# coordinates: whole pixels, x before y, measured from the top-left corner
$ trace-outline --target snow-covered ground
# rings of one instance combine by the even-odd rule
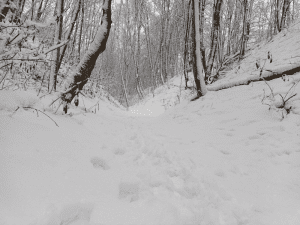
[[[151,116],[137,116],[133,113],[115,107],[107,101],[99,101],[99,110],[95,113],[86,113],[81,109],[73,109],[73,116],[47,113],[59,126],[44,115],[31,109],[13,112],[17,105],[23,107],[27,105],[43,109],[43,103],[27,92],[0,92],[1,99],[0,124],[0,225],[29,225],[146,224],[174,224],[233,225],[237,224],[258,225],[295,225],[300,223],[300,115],[292,112],[285,119],[281,120],[281,113],[273,110],[269,111],[267,106],[261,104],[263,89],[268,90],[267,86],[263,81],[247,85],[210,93],[196,101],[183,101],[174,108],[157,117]],[[289,87],[290,84],[278,79],[268,83],[276,90]],[[96,100],[84,99],[87,108],[96,104]],[[139,107],[144,109],[151,106],[146,103]],[[299,99],[292,104],[299,106]]]
[[[145,225],[296,225],[300,223],[300,84],[291,89],[292,85],[300,80],[300,74],[287,77],[289,80],[276,79],[268,82],[256,82],[246,86],[241,86],[210,93],[195,101],[189,101],[191,90],[182,90],[183,82],[181,77],[173,78],[168,84],[156,90],[154,96],[149,95],[146,100],[126,111],[103,97],[99,100],[80,97],[80,106],[71,108],[68,115],[63,115],[61,110],[54,114],[55,108],[46,107],[55,96],[46,96],[39,99],[34,92],[0,91],[0,225]],[[287,102],[288,109],[292,105],[291,112],[282,119],[282,111],[276,107],[280,101],[280,94],[286,99],[298,93]],[[280,57],[276,52],[275,43],[272,48],[265,47],[265,51],[272,51],[275,63],[279,67],[281,58],[287,58],[288,51]],[[296,46],[296,36],[282,33],[274,42],[282,40],[286,36],[290,37],[289,42]],[[240,67],[248,71],[253,62],[254,58],[246,58]],[[227,77],[217,83],[228,82],[237,78],[236,73],[229,73]],[[273,90],[275,97],[271,98],[269,85]],[[240,76],[252,76],[241,72]],[[25,110],[21,107],[32,107]],[[284,42],[289,48],[288,42]],[[268,104],[272,106],[270,111]]]

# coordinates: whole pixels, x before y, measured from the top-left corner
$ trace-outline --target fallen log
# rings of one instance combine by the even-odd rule
[[[242,85],[248,85],[252,82],[254,82],[266,80],[270,80],[282,77],[284,75],[292,75],[298,72],[300,72],[300,63],[296,64],[288,65],[284,66],[270,69],[264,69],[260,75],[260,72],[258,71],[259,74],[255,75],[251,75],[251,76],[238,79],[231,82],[224,83],[207,86],[208,91],[216,91]]]

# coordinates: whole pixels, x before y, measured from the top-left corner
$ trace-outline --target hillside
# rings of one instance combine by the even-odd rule
[[[263,42],[251,49],[246,53],[244,58],[241,62],[233,64],[232,69],[227,72],[225,77],[223,77],[209,87],[209,90],[216,90],[226,86],[230,87],[234,84],[242,83],[247,84],[247,81],[257,80],[261,77],[266,77],[283,73],[289,75],[300,71],[300,64],[299,60],[300,44],[299,38],[300,30],[300,19],[288,28],[284,30],[267,42]]]

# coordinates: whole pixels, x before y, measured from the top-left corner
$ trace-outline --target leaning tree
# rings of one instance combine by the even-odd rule
[[[67,111],[68,106],[74,98],[76,96],[75,100],[78,101],[77,98],[80,91],[88,81],[91,75],[91,73],[94,68],[97,59],[100,54],[105,51],[108,38],[112,22],[111,17],[111,6],[112,0],[103,0],[102,12],[102,17],[98,31],[93,41],[82,59],[74,71],[70,75],[67,79],[64,84],[65,91],[61,94],[60,99],[61,97],[64,107],[65,114]]]

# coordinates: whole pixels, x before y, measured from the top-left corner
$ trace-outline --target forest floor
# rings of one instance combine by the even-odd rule
[[[169,82],[169,88],[160,88],[155,96],[127,111],[116,107],[106,100],[80,98],[80,107],[70,109],[71,114],[63,115],[60,111],[55,115],[46,106],[51,100],[49,96],[39,100],[34,92],[0,91],[0,225],[117,225],[122,224],[181,225],[185,224],[196,225],[295,225],[300,223],[300,84],[290,90],[294,83],[300,81],[300,74],[296,74],[285,81],[278,79],[267,82],[258,82],[210,93],[196,101],[182,100],[180,96],[188,96],[188,91],[179,92],[177,85],[181,82],[180,76]],[[289,102],[292,110],[282,118],[282,109],[276,108],[279,94],[290,96],[297,93]],[[99,110],[95,113],[85,113],[84,108],[94,106]],[[38,111],[21,108],[28,106],[45,111],[50,118]],[[269,86],[273,89],[275,103],[267,96],[271,94]],[[273,105],[270,110],[267,104]],[[166,111],[167,105],[172,106]]]

